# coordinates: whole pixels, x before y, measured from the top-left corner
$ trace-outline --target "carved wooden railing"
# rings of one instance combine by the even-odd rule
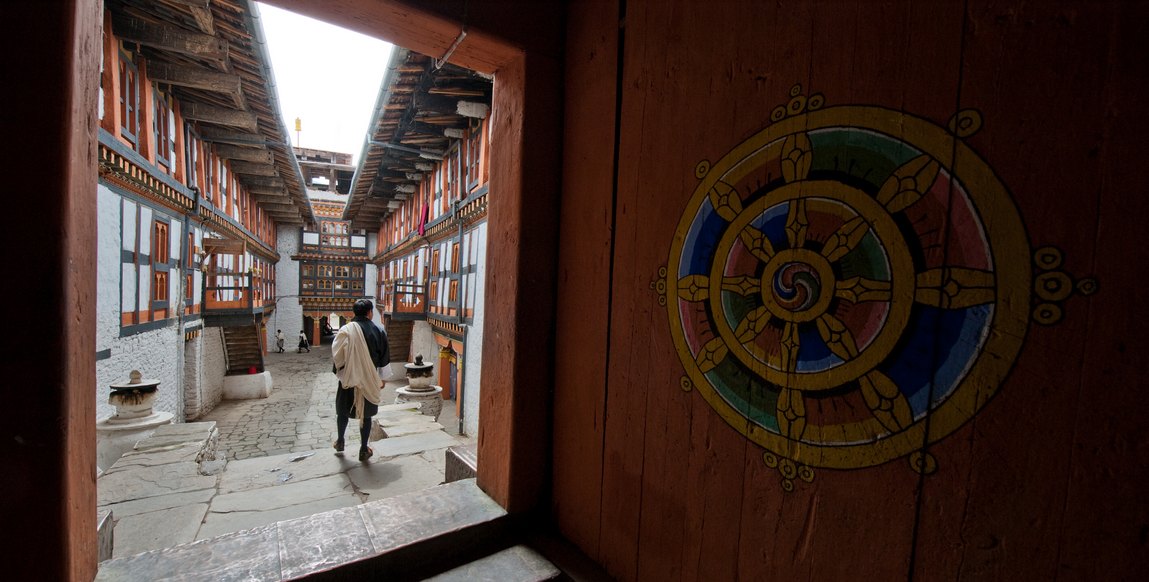
[[[248,273],[218,272],[205,272],[203,276],[228,277],[237,278],[241,282],[231,285],[204,285],[204,292],[202,302],[204,315],[241,312],[252,313],[260,311],[274,299],[265,297],[258,276]]]
[[[426,318],[427,308],[426,286],[406,283],[385,283],[382,287],[382,293],[379,302],[383,312],[394,315],[399,314],[421,318]]]

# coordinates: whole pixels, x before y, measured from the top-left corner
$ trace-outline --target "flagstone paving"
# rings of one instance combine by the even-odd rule
[[[353,419],[346,435],[346,455],[337,456],[331,445],[335,437],[334,396],[336,385],[329,366],[329,346],[314,346],[311,353],[270,354],[265,358],[275,386],[267,399],[225,401],[198,422],[163,426],[109,468],[97,481],[99,509],[110,509],[115,523],[113,557],[121,557],[352,506],[424,489],[443,483],[446,448],[474,443],[475,439],[448,433],[456,425],[453,400],[446,402],[438,424],[407,404],[382,406],[377,419],[389,437],[370,443],[376,454],[367,462],[357,461],[359,435]],[[397,383],[388,383],[383,402],[393,402]]]

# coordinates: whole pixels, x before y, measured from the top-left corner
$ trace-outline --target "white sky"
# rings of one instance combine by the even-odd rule
[[[364,142],[372,111],[392,49],[389,43],[268,5],[259,3],[259,10],[271,60],[282,114],[293,144],[297,146],[352,154],[356,164]],[[294,122],[297,117],[301,119],[302,129],[297,140]]]

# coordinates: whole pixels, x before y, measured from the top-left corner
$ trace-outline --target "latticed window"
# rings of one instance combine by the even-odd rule
[[[153,233],[153,263],[167,263],[170,259],[170,248],[169,227],[167,223],[160,221],[155,221]]]
[[[175,118],[172,112],[168,96],[156,91],[155,96],[155,111],[154,128],[157,162],[171,172],[175,171],[176,152],[175,145]]]
[[[137,68],[128,55],[121,53],[119,63],[120,106],[121,122],[121,135],[126,139],[138,150],[139,146],[138,136],[139,132],[139,76]]]
[[[479,165],[481,149],[481,137],[482,133],[479,127],[471,129],[468,137],[467,150],[467,165],[466,169],[468,184],[468,188],[472,187],[477,184],[479,177]]]
[[[168,301],[168,272],[154,271],[153,299],[155,301]]]
[[[168,301],[168,277],[167,264],[170,259],[170,248],[169,225],[161,221],[155,221],[153,228],[152,253],[153,275],[152,300],[157,301]]]

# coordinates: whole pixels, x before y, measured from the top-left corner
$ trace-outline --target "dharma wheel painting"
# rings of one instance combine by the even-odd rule
[[[1022,345],[1030,316],[1030,251],[1024,228],[1007,190],[984,161],[962,141],[982,126],[977,111],[960,111],[945,127],[905,113],[871,106],[825,106],[822,95],[804,96],[796,86],[788,103],[775,109],[770,126],[738,145],[716,163],[700,162],[694,172],[700,182],[682,215],[660,283],[677,352],[686,371],[682,387],[695,390],[734,428],[765,449],[766,464],[779,467],[791,489],[790,478],[812,479],[812,467],[843,469],[867,467],[908,455],[921,471],[933,471],[917,452],[953,432],[985,406],[1009,370]]]

